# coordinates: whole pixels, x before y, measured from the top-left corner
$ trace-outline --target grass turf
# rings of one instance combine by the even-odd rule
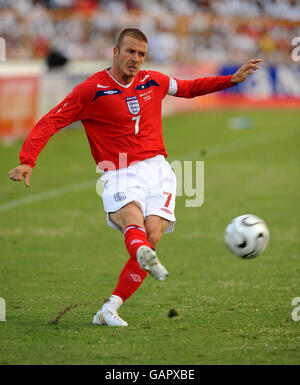
[[[98,176],[82,129],[63,130],[52,138],[42,153],[31,179],[31,189],[26,189],[23,183],[13,183],[7,179],[7,172],[17,164],[21,141],[9,147],[0,144],[0,264],[1,268],[0,295],[6,302],[6,322],[0,322],[0,364],[258,364],[300,364],[300,323],[292,320],[292,298],[300,297],[299,278],[299,210],[300,164],[299,153],[300,111],[238,111],[253,120],[253,128],[241,130],[229,130],[227,121],[238,112],[222,111],[178,115],[164,119],[164,137],[170,160],[205,160],[205,202],[200,208],[185,208],[186,197],[178,197],[176,210],[177,222],[174,234],[164,235],[157,251],[170,273],[168,280],[162,283],[148,277],[140,288],[120,310],[120,314],[130,325],[125,329],[98,327],[91,324],[92,317],[114,288],[120,271],[128,258],[121,234],[107,227],[101,200],[94,191]],[[264,254],[253,260],[240,260],[226,249],[223,240],[224,229],[233,217],[251,212],[263,218],[270,228],[271,240]],[[58,195],[20,205],[18,200],[55,190]],[[90,182],[90,187],[67,189],[86,181]],[[178,316],[168,318],[169,309],[176,309]],[[10,208],[4,205],[12,201],[18,203]]]

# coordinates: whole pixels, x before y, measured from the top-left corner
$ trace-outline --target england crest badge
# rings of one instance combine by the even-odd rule
[[[126,98],[127,106],[131,114],[136,115],[140,112],[140,105],[137,96],[131,96],[133,97],[128,97]]]

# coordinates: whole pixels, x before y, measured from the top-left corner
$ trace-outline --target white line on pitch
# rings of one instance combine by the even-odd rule
[[[91,181],[86,181],[79,184],[76,184],[44,192],[15,200],[7,202],[1,205],[0,206],[0,212],[6,211],[10,209],[26,205],[35,202],[41,201],[46,199],[55,197],[75,192],[83,191],[88,189],[91,187],[96,185],[96,180],[89,180]]]

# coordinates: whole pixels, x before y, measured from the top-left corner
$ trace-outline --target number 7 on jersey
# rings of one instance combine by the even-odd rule
[[[136,116],[132,118],[132,121],[135,121],[135,130],[134,134],[137,135],[139,131],[139,124],[141,116],[141,115],[137,116]]]

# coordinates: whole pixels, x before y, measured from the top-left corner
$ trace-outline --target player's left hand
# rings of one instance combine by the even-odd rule
[[[232,84],[236,84],[245,81],[248,76],[252,74],[261,67],[256,64],[262,61],[261,59],[252,59],[250,60],[239,68],[232,76],[231,79]]]

